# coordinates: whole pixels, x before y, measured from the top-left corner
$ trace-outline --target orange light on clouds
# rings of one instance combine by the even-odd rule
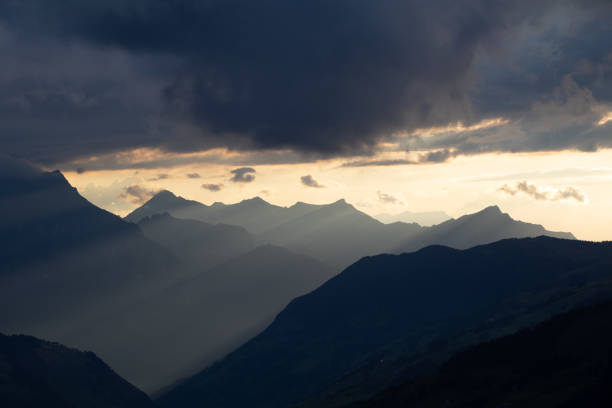
[[[406,136],[429,136],[444,133],[453,133],[468,132],[504,125],[509,123],[509,120],[499,117],[497,118],[487,119],[470,126],[465,126],[461,121],[454,124],[450,124],[445,126],[425,128],[420,128],[406,134]]]
[[[605,114],[597,124],[599,126],[601,126],[611,121],[612,121],[612,111],[610,111]]]

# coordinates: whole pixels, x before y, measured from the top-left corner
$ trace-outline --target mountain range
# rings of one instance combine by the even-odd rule
[[[569,239],[575,239],[571,233],[547,231],[543,226],[516,221],[495,206],[488,207],[479,212],[428,227],[400,222],[385,224],[358,210],[343,199],[327,205],[308,204],[299,202],[289,207],[281,207],[270,204],[258,197],[235,204],[214,203],[210,206],[176,196],[168,191],[162,191],[124,218],[129,221],[139,222],[144,218],[159,214],[167,213],[177,218],[191,219],[212,223],[220,223],[240,226],[252,233],[262,242],[272,243],[316,258],[341,270],[365,256],[383,253],[397,253],[414,251],[432,244],[442,244],[462,249],[507,238],[534,237],[544,235]]]
[[[339,400],[325,402],[329,405],[367,397],[393,383],[430,370],[461,347],[511,332],[525,325],[543,320],[574,306],[612,296],[612,243],[596,243],[541,237],[505,240],[464,251],[441,246],[431,246],[417,252],[400,255],[381,255],[362,259],[314,291],[291,302],[267,329],[221,361],[177,386],[158,400],[162,406],[175,407],[202,406],[231,407],[285,407],[305,401],[361,368],[377,365],[376,370],[368,370],[371,380],[367,387],[359,387],[356,395],[335,395]],[[387,360],[393,365],[386,369]]]

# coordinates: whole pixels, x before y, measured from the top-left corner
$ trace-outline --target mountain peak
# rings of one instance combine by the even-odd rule
[[[166,189],[160,191],[151,198],[154,199],[171,199],[178,198],[175,194],[168,190],[164,190]]]
[[[344,198],[342,198],[330,204],[330,206],[339,207],[346,206],[350,206],[350,204],[348,204]]]
[[[260,204],[264,204],[268,205],[269,203],[258,196],[256,196],[254,197],[249,199],[245,199],[240,202],[242,203]]]

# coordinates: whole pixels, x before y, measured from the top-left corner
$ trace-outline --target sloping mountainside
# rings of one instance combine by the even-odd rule
[[[207,269],[254,249],[256,245],[256,239],[242,227],[220,224],[214,225],[194,220],[175,218],[165,213],[142,219],[138,224],[145,236],[169,249],[181,259],[197,265],[199,270]]]
[[[101,360],[92,352],[83,352],[67,348],[56,343],[52,343],[27,336],[6,336],[0,334],[0,404],[7,408],[122,408],[153,408],[154,405],[148,396],[117,375]]]
[[[107,304],[116,304],[135,295],[173,280],[179,272],[176,258],[161,246],[145,238],[138,227],[96,207],[80,196],[59,172],[35,172],[27,175],[0,179],[0,202],[0,329],[6,332],[26,332],[53,339],[66,326],[73,326],[75,319],[84,318]]]
[[[401,213],[393,215],[389,214],[379,214],[374,216],[374,218],[386,224],[397,222],[412,223],[416,223],[422,226],[430,226],[439,224],[452,218],[442,211],[437,211],[417,212],[405,211]]]
[[[439,407],[480,407],[484,408],[507,407],[545,408],[560,407],[612,407],[612,302],[568,312],[536,326],[499,339],[472,347],[454,356],[433,375],[414,380],[388,390],[367,401],[353,404],[352,408]]]
[[[444,245],[459,249],[464,249],[509,238],[537,237],[542,235],[565,239],[576,239],[571,233],[548,231],[541,225],[522,222],[513,219],[506,213],[502,213],[498,206],[490,206],[476,213],[463,216],[457,219],[453,219],[431,227],[425,228],[417,234],[407,238],[391,252],[393,253],[412,252],[430,245]]]
[[[462,334],[462,345],[473,344],[512,328],[526,314],[535,321],[540,321],[575,304],[612,296],[612,243],[595,243],[540,237],[533,239],[511,239],[462,251],[440,246],[432,246],[414,253],[364,258],[314,291],[291,302],[266,330],[223,360],[182,383],[158,400],[161,405],[170,407],[205,406],[228,407],[284,407],[301,402],[357,369],[386,356],[433,350],[437,344]],[[494,323],[500,327],[494,331],[480,331],[486,335],[469,337],[466,333],[471,328]],[[421,373],[433,364],[411,365],[412,375]],[[373,386],[371,393],[381,389]]]
[[[264,329],[291,300],[313,290],[335,274],[335,270],[307,256],[296,254],[282,248],[265,245],[224,263],[212,269],[201,272],[194,277],[164,290],[118,313],[99,319],[96,324],[81,335],[80,344],[96,343],[100,354],[113,356],[112,365],[124,376],[145,390],[152,391],[200,370],[236,348]],[[110,330],[114,334],[101,345],[97,339]]]

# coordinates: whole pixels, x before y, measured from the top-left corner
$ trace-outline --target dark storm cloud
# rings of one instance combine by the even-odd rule
[[[230,181],[238,183],[247,183],[251,182],[255,180],[255,174],[256,170],[252,168],[248,167],[242,167],[240,168],[234,169],[229,172],[233,175],[231,176]]]
[[[502,126],[495,134],[463,135],[422,142],[434,152],[416,162],[439,162],[458,154],[475,154],[490,151],[554,150],[572,148],[590,151],[611,145],[609,129],[598,128],[591,119],[601,114],[599,105],[612,103],[612,59],[609,46],[611,6],[607,1],[488,1],[484,0],[419,2],[402,0],[272,1],[223,0],[89,1],[86,7],[78,0],[55,2],[41,0],[25,2],[9,1],[0,3],[0,50],[10,63],[0,71],[0,139],[3,150],[50,164],[134,147],[157,147],[178,153],[222,146],[238,149],[289,149],[318,157],[370,153],[378,141],[397,132],[460,121],[467,125],[489,117],[507,117],[515,127]],[[565,100],[568,80],[592,94],[588,110],[581,112]],[[547,131],[545,124],[557,122],[556,128]]]
[[[308,187],[319,188],[323,188],[326,187],[320,184],[310,175],[305,175],[300,178],[302,184]]]
[[[202,188],[212,192],[216,192],[220,191],[223,187],[223,184],[219,183],[220,184],[202,184],[201,186]]]

